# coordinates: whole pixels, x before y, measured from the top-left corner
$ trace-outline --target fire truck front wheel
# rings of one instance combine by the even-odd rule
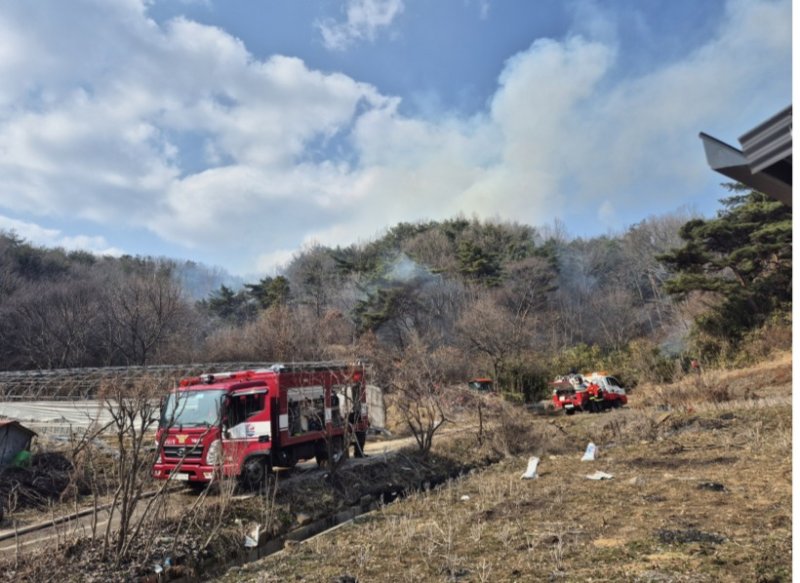
[[[188,484],[189,488],[194,492],[198,494],[203,492],[209,485],[209,482],[205,482],[190,481]]]
[[[266,483],[269,473],[271,473],[271,466],[269,458],[265,456],[251,457],[245,463],[240,478],[244,487],[248,489],[255,489],[260,487]]]

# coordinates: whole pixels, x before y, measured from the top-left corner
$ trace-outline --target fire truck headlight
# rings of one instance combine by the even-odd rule
[[[222,445],[221,440],[217,439],[210,444],[206,458],[207,465],[216,465],[222,461]]]

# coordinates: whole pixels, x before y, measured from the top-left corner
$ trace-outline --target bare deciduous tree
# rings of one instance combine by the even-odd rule
[[[445,387],[450,378],[450,352],[446,349],[432,350],[417,334],[412,334],[406,346],[395,360],[390,370],[387,384],[397,395],[397,405],[421,452],[425,455],[430,451],[435,434],[447,420],[444,407]]]
[[[19,289],[10,310],[9,316],[18,330],[17,347],[28,363],[38,368],[61,368],[83,366],[91,363],[93,354],[96,350],[98,310],[97,289],[93,284],[87,281],[71,280],[55,286],[44,283],[26,284]]]
[[[590,299],[590,304],[593,309],[593,327],[597,330],[602,332],[602,337],[606,346],[618,349],[642,333],[642,310],[635,309],[634,299],[629,291],[620,287],[616,287],[594,297]]]
[[[497,303],[491,293],[478,296],[466,309],[458,324],[462,344],[469,352],[488,358],[495,380],[500,378],[508,361],[518,354],[522,349],[528,345],[533,332],[533,318],[528,309],[512,312]]]
[[[111,352],[119,353],[127,364],[147,364],[187,310],[180,287],[165,266],[153,266],[127,277],[117,276],[108,283],[104,298],[105,338]]]
[[[116,453],[114,462],[117,486],[114,493],[104,539],[103,555],[110,555],[117,565],[125,556],[140,529],[144,516],[140,516],[134,531],[134,520],[146,485],[150,482],[149,477],[155,454],[148,451],[146,446],[152,438],[160,416],[159,399],[166,391],[166,387],[152,377],[146,376],[136,380],[112,382],[103,387],[101,395],[104,405],[112,420],[109,430],[115,437]],[[111,536],[115,523],[117,527],[117,539],[112,542]]]

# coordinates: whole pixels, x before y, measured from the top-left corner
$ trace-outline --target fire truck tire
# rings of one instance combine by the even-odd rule
[[[366,457],[365,451],[364,451],[367,433],[363,431],[359,431],[355,433],[354,453],[354,457]]]
[[[565,414],[569,416],[574,415],[575,413],[575,409],[565,409]]]
[[[333,449],[334,457],[338,459],[342,455],[345,459],[349,457],[349,448],[345,446],[343,437],[339,436],[334,438],[332,442],[333,444]]]
[[[251,457],[245,463],[240,478],[243,486],[249,489],[255,489],[260,487],[267,482],[268,475],[271,471],[271,467],[269,458],[265,456]]]
[[[344,439],[340,436],[332,438],[330,445],[331,445],[331,453],[334,459],[338,460],[341,456],[348,457],[348,451],[344,446]],[[315,453],[315,459],[319,468],[328,463],[328,446],[326,442],[321,442]]]
[[[209,486],[209,482],[201,482],[193,481],[195,482],[190,481],[188,484],[191,490],[196,493],[201,493]]]

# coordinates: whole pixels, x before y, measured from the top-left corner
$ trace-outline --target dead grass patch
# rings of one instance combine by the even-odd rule
[[[785,397],[791,393],[792,371],[792,363],[791,352],[783,352],[773,360],[741,369],[717,369],[688,374],[676,382],[668,385],[652,384],[640,385],[630,400],[632,408],[662,407],[671,409],[690,410],[706,404],[722,404],[732,401],[750,401],[773,397]]]
[[[791,410],[781,404],[750,407],[743,401],[729,401],[729,408],[696,412],[623,409],[606,414],[534,420],[533,433],[540,436],[547,432],[559,452],[545,450],[541,441],[532,445],[542,458],[538,480],[521,481],[528,455],[511,455],[499,463],[451,482],[438,490],[414,494],[332,534],[228,574],[222,581],[270,582],[291,579],[326,583],[347,575],[359,581],[588,581],[787,581],[791,578],[791,446]],[[579,457],[589,438],[599,446],[596,462],[582,463]],[[596,468],[613,474],[613,480],[597,482],[584,478]]]

